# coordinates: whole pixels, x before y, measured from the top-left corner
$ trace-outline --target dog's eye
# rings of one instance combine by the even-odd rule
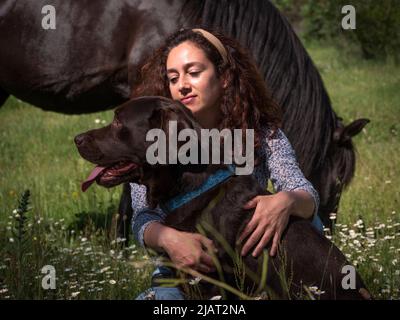
[[[122,123],[116,118],[115,117],[112,123],[113,126],[115,127],[120,128],[122,127]]]
[[[129,132],[128,128],[125,127],[121,125],[121,126],[117,133],[118,138],[122,139],[126,139],[127,137],[128,135],[129,137]]]

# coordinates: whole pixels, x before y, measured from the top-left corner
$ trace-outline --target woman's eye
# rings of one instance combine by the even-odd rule
[[[192,77],[196,77],[199,76],[200,72],[201,71],[193,71],[189,73]]]
[[[170,83],[175,84],[177,83],[178,78],[174,77],[176,78],[170,78],[169,81]]]

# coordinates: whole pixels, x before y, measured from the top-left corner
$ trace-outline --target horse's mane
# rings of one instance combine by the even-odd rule
[[[228,35],[233,36],[246,46],[253,55],[275,100],[282,106],[284,113],[283,130],[288,137],[295,150],[300,166],[307,177],[320,168],[325,161],[335,126],[336,115],[332,109],[330,101],[322,80],[311,59],[285,17],[267,0],[205,0],[202,4],[202,24],[206,27],[221,31]]]

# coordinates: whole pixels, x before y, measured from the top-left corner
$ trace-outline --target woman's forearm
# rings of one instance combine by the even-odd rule
[[[147,226],[144,232],[144,242],[146,246],[151,248],[159,252],[166,252],[166,240],[172,233],[176,231],[176,230],[163,224],[159,222],[155,221]]]
[[[307,191],[303,190],[296,190],[294,191],[287,191],[287,192],[292,200],[292,205],[291,214],[295,216],[307,219],[311,218],[313,214],[315,209],[315,205],[314,198]]]

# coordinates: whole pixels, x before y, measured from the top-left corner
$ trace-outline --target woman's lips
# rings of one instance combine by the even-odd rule
[[[181,98],[181,102],[186,105],[189,104],[193,103],[195,99],[198,96],[193,95],[191,96],[186,97],[182,99]]]

